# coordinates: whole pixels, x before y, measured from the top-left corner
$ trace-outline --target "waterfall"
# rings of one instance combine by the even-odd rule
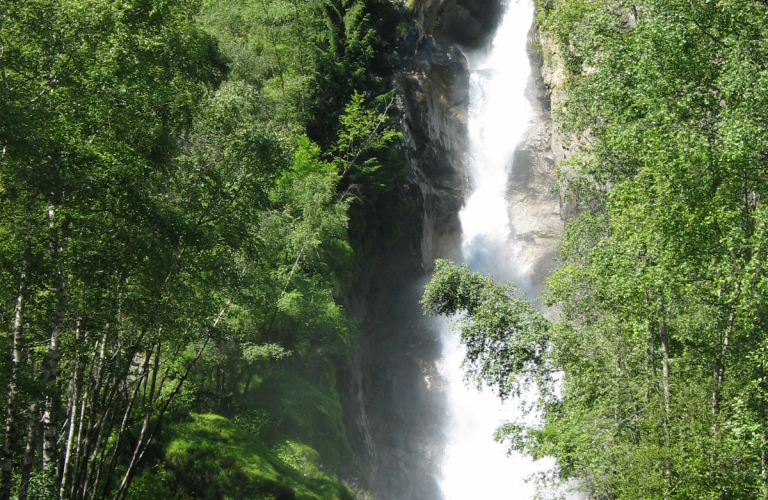
[[[531,270],[521,257],[525,242],[516,241],[514,228],[510,226],[509,205],[506,194],[515,149],[529,125],[532,117],[532,109],[524,93],[531,71],[527,51],[527,34],[533,20],[533,8],[527,0],[508,0],[503,17],[490,47],[482,52],[466,54],[471,69],[469,123],[472,191],[460,215],[463,234],[462,256],[472,269],[491,274],[500,282],[511,280],[526,289]],[[440,483],[445,500],[496,499],[531,499],[535,493],[533,484],[524,482],[527,477],[547,464],[534,464],[529,458],[516,455],[507,458],[505,447],[493,440],[494,431],[503,421],[516,419],[520,402],[510,401],[504,404],[487,388],[481,391],[464,383],[461,363],[464,353],[456,334],[446,330],[442,336],[443,352],[440,370],[448,383],[448,420],[447,439]]]

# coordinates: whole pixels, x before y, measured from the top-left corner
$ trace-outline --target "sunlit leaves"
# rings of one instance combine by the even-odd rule
[[[563,265],[549,281],[545,298],[560,309],[560,321],[552,328],[553,357],[564,371],[563,402],[544,423],[549,432],[535,434],[538,447],[564,459],[567,474],[582,476],[592,492],[618,498],[711,497],[718,488],[736,498],[747,498],[761,491],[759,469],[762,446],[744,438],[748,433],[764,435],[765,429],[746,422],[760,423],[763,405],[760,385],[748,395],[745,389],[761,378],[762,360],[754,357],[765,335],[764,293],[753,285],[764,280],[763,268],[754,259],[764,251],[764,236],[758,234],[766,194],[765,122],[761,118],[768,110],[763,95],[766,42],[766,6],[752,1],[714,2],[657,1],[605,3],[555,0],[539,2],[539,18],[547,35],[553,38],[564,64],[567,101],[558,116],[562,133],[580,137],[581,152],[563,164],[566,194],[579,205],[580,216],[570,222],[563,244]],[[593,414],[590,433],[611,432],[612,439],[596,443],[571,438],[571,431],[587,427],[576,417]],[[659,333],[661,326],[670,335],[669,382],[661,374],[666,351]],[[668,416],[659,390],[667,383],[672,394]],[[582,454],[574,461],[574,448]]]
[[[478,383],[486,383],[503,399],[513,395],[519,395],[522,389],[541,379],[548,378],[545,355],[547,349],[549,324],[533,306],[515,288],[496,285],[491,278],[469,271],[467,266],[459,267],[446,261],[438,259],[432,279],[426,288],[422,302],[426,315],[459,315],[454,323],[461,336],[461,343],[467,348],[464,366],[469,377]]]

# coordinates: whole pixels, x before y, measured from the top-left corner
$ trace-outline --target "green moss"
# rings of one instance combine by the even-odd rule
[[[213,414],[194,414],[191,421],[176,424],[168,430],[164,439],[165,465],[161,475],[154,470],[141,476],[132,490],[132,499],[137,500],[145,491],[157,491],[152,498],[173,499],[226,500],[351,500],[353,496],[351,491],[319,469],[317,452],[305,445],[288,441],[275,453],[251,435],[235,426],[229,419]]]
[[[354,467],[354,457],[347,441],[339,398],[335,388],[337,384],[334,364],[330,360],[301,358],[297,356],[282,362],[280,367],[276,369],[260,384],[253,386],[249,396],[252,404],[275,421],[274,430],[263,434],[263,440],[276,445],[288,440],[307,444],[319,453],[319,461],[326,471],[337,470],[342,467]]]
[[[181,500],[173,487],[174,479],[173,475],[167,471],[163,464],[157,464],[150,470],[145,471],[132,482],[128,495],[128,500],[144,500],[148,499],[157,500]]]

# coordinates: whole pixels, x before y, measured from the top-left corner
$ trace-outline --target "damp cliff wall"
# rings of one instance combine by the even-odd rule
[[[370,490],[376,500],[439,500],[441,495],[438,482],[444,442],[445,384],[437,369],[442,349],[434,321],[424,320],[419,301],[435,257],[461,260],[461,228],[458,215],[469,187],[467,163],[467,117],[469,102],[469,72],[463,51],[479,49],[487,45],[502,11],[501,0],[418,0],[409,4],[409,27],[400,49],[401,67],[396,77],[403,113],[402,129],[409,165],[407,182],[401,187],[405,206],[401,216],[402,235],[394,246],[379,256],[375,274],[359,285],[363,291],[349,308],[361,321],[362,337],[356,342],[347,368],[339,377],[348,438],[357,458],[357,471],[350,471],[348,480],[357,489]],[[538,51],[530,50],[533,71],[527,93],[535,112],[531,126],[516,153],[508,184],[511,219],[517,226],[515,235],[530,243],[530,258],[538,273],[538,284],[554,265],[557,240],[562,231],[563,208],[558,196],[551,191],[555,183],[554,165],[559,153],[552,151],[559,143],[553,132],[550,109],[551,90],[546,78],[549,71]],[[529,35],[532,49],[537,45],[539,34],[535,26]]]
[[[402,127],[408,162],[408,182],[402,187],[405,206],[401,220],[402,234],[397,243],[379,258],[376,272],[365,284],[364,298],[351,305],[353,314],[361,318],[363,335],[356,343],[347,370],[340,376],[348,437],[357,459],[358,488],[370,490],[376,500],[436,500],[440,498],[438,475],[441,456],[444,406],[436,365],[440,357],[439,333],[423,318],[419,301],[432,262],[439,256],[457,258],[460,251],[461,232],[458,215],[466,189],[466,154],[469,77],[466,61],[459,47],[480,43],[493,27],[488,14],[499,10],[496,1],[476,2],[458,0],[416,1],[409,8],[409,27],[400,49],[401,67],[396,77],[403,113]]]

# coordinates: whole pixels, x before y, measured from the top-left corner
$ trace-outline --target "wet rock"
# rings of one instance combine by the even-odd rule
[[[465,57],[454,47],[443,48],[433,38],[428,38],[403,72],[401,79],[401,88],[404,96],[405,124],[405,141],[409,151],[412,180],[418,184],[423,200],[423,231],[421,239],[421,258],[424,269],[429,269],[437,255],[457,255],[461,231],[457,214],[463,202],[467,184],[467,112],[469,101],[469,74]]]
[[[356,455],[361,487],[371,490],[376,500],[440,500],[438,479],[442,454],[445,407],[444,382],[436,367],[441,355],[440,333],[435,322],[424,319],[419,302],[435,257],[461,258],[461,228],[458,216],[467,190],[467,115],[469,100],[469,74],[466,60],[458,47],[481,43],[494,26],[488,15],[493,9],[499,10],[497,1],[425,0],[416,4],[414,15],[416,20],[409,32],[401,54],[402,66],[397,78],[404,114],[402,127],[409,161],[408,184],[404,188],[408,206],[401,223],[404,232],[394,248],[381,257],[375,275],[364,283],[364,299],[351,304],[351,312],[362,319],[363,337],[355,343],[348,369],[341,376],[344,383],[342,398],[349,441]]]
[[[494,0],[419,0],[416,7],[420,23],[426,32],[435,38],[437,42],[446,45],[457,45],[467,49],[473,49],[484,46],[489,42],[503,11],[502,1]]]
[[[554,258],[557,252],[559,239],[563,232],[565,216],[563,203],[556,189],[557,183],[555,165],[558,155],[553,150],[553,145],[558,144],[559,138],[554,134],[551,113],[551,94],[543,75],[544,61],[541,53],[538,29],[533,25],[528,36],[529,57],[531,64],[531,73],[526,91],[526,95],[532,107],[533,114],[531,123],[515,151],[507,188],[513,252],[516,264],[526,278],[520,284],[530,296],[536,297],[542,290],[544,280],[556,265]]]

